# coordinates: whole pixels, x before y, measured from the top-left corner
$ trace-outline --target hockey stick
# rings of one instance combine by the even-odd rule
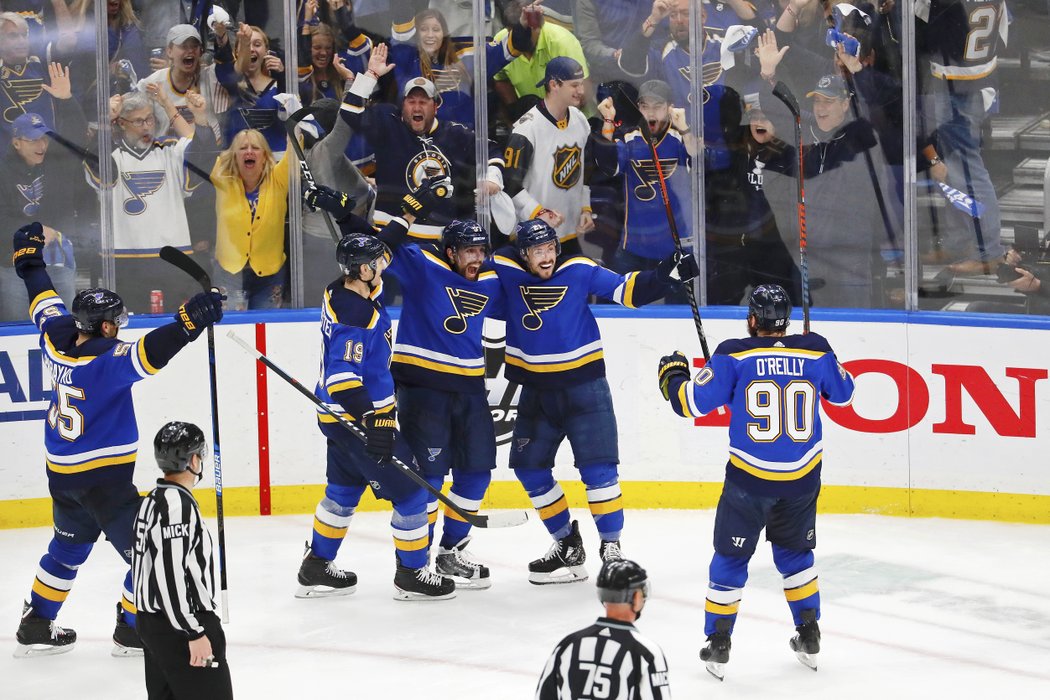
[[[55,131],[48,129],[46,133],[51,138],[58,143],[92,164],[97,168],[99,167],[99,156],[93,152],[71,141]],[[210,174],[191,162],[184,159],[183,161],[186,168],[206,181],[211,182]]]
[[[213,442],[213,458],[218,538],[218,547],[220,574],[220,586],[222,602],[222,623],[229,623],[227,571],[225,552],[225,535],[222,480],[217,388],[215,343],[213,325],[208,325],[206,331],[207,335]],[[165,246],[159,251],[160,258],[185,272],[195,279],[206,292],[213,289],[209,275],[190,257],[183,252],[171,246]]]
[[[896,249],[897,244],[896,237],[881,187],[870,151],[865,148],[863,153],[869,176],[877,202],[880,214],[889,243]],[[858,98],[853,75],[850,71],[844,70],[845,80],[850,93],[849,99],[854,120],[861,119],[858,103]]]
[[[684,255],[680,236],[670,202],[664,174],[655,143],[646,118],[643,115],[639,121],[640,132],[651,151],[659,182],[661,194],[669,227],[677,253],[680,257]],[[710,352],[696,300],[693,282],[687,282],[685,287],[696,330],[704,357],[706,361],[710,360]]]
[[[311,189],[316,186],[304,152],[295,133],[295,129],[303,118],[310,115],[311,111],[309,107],[304,107],[291,114],[284,123],[288,134],[288,138],[299,160],[300,172],[303,179]],[[322,215],[333,241],[338,244],[341,238],[334,225],[328,211],[321,209]]]
[[[797,210],[799,234],[799,251],[802,293],[803,319],[803,333],[808,333],[810,329],[810,306],[805,204],[803,168],[804,162],[801,138],[801,115],[798,101],[783,81],[778,81],[773,90],[773,95],[782,101],[792,113],[795,123],[795,143],[797,154]]]
[[[528,521],[528,511],[511,511],[484,515],[465,511],[428,482],[395,455],[390,461],[415,483],[433,495],[461,518],[473,526],[484,528],[500,528],[520,525]],[[352,422],[330,408],[297,380],[282,369],[266,356],[237,336],[232,330],[227,335],[245,350],[323,411],[333,418],[342,426],[363,442],[368,442],[363,430]]]

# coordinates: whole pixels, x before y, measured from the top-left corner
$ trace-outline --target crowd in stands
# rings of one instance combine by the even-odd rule
[[[44,224],[50,273],[63,297],[109,273],[132,313],[170,312],[194,290],[157,257],[166,244],[195,256],[226,291],[230,309],[276,308],[290,305],[290,259],[302,259],[304,305],[316,305],[323,285],[338,275],[331,236],[321,214],[303,206],[302,231],[294,231],[289,189],[302,151],[317,183],[349,194],[355,213],[380,226],[399,214],[398,203],[437,174],[451,177],[454,195],[410,229],[412,237],[432,241],[451,219],[474,218],[480,196],[488,205],[493,243],[502,242],[520,219],[541,218],[557,230],[567,250],[585,253],[617,271],[651,269],[674,248],[668,217],[686,247],[704,253],[707,303],[737,305],[760,283],[781,284],[800,305],[798,178],[803,179],[810,301],[815,307],[902,308],[905,168],[902,21],[914,22],[918,63],[917,178],[921,187],[950,199],[933,231],[918,241],[923,262],[947,277],[995,275],[1007,257],[995,191],[982,158],[981,129],[998,106],[996,59],[1004,50],[1010,16],[1003,1],[926,0],[911,19],[894,0],[851,3],[825,0],[482,0],[486,43],[474,46],[474,2],[459,0],[292,0],[298,25],[287,32],[281,2],[107,0],[105,33],[96,26],[94,0],[0,0],[0,190],[0,226],[9,231],[33,219]],[[0,267],[0,321],[24,320],[27,301],[8,263]],[[1039,275],[1020,270],[1003,281],[1022,293],[1040,294]],[[802,156],[795,141],[796,117],[774,93],[778,85],[797,97]],[[488,122],[482,130],[474,118],[476,100],[487,103]],[[691,11],[702,12],[701,31],[692,24]],[[474,73],[483,54],[485,75]],[[978,17],[960,14],[974,4]]]

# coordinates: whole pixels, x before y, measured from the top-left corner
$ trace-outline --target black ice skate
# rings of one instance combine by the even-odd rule
[[[409,601],[434,601],[451,599],[455,597],[456,585],[453,579],[433,573],[425,567],[417,569],[411,569],[398,564],[394,580],[395,590],[394,600]]]
[[[313,555],[312,550],[307,543],[306,551],[297,577],[300,585],[295,595],[298,598],[316,598],[348,595],[353,593],[356,589],[357,577],[355,573],[342,570],[335,566],[333,562]]]
[[[796,627],[797,634],[789,640],[789,644],[800,662],[815,671],[817,670],[816,656],[820,649],[820,632],[816,617],[816,610],[808,609],[800,612],[803,624]]]
[[[600,557],[603,562],[624,559],[622,553],[619,540],[602,540],[600,544]]]
[[[708,645],[700,651],[700,659],[705,662],[707,671],[721,681],[724,680],[725,666],[728,662],[731,645],[730,631],[732,623],[726,619],[718,619],[715,623],[716,629],[715,633],[707,637]]]
[[[470,559],[464,551],[471,538],[467,537],[449,549],[439,548],[435,561],[435,570],[437,574],[454,578],[457,589],[471,589],[475,590],[488,589],[491,585],[489,568]]]
[[[55,625],[53,621],[37,616],[33,608],[27,602],[23,607],[23,614],[16,635],[17,646],[14,653],[15,658],[49,655],[64,653],[72,650],[76,641],[76,632],[71,629],[64,629]]]
[[[568,583],[587,580],[588,574],[584,565],[586,557],[577,522],[573,520],[570,533],[554,543],[550,549],[542,558],[532,561],[529,565],[529,582],[539,585]]]
[[[113,637],[114,646],[110,654],[115,657],[140,656],[144,654],[143,646],[136,630],[125,622],[121,603],[117,603],[116,609],[117,613],[117,619]]]

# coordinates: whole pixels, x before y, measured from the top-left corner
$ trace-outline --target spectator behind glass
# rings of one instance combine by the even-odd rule
[[[238,30],[233,64],[218,64],[216,75],[233,99],[223,130],[223,143],[231,143],[234,135],[246,129],[260,131],[267,141],[269,151],[275,154],[282,154],[286,144],[286,133],[278,118],[278,110],[282,105],[274,98],[283,91],[282,87],[285,83],[284,64],[276,52],[269,50],[270,40],[261,28],[242,24]]]
[[[308,106],[318,99],[329,98],[341,100],[346,84],[353,81],[354,73],[346,67],[343,58],[335,54],[335,33],[329,25],[321,23],[313,26],[304,24],[303,32],[299,35],[299,56],[300,66],[299,93],[302,104]]]
[[[281,306],[288,275],[285,248],[285,221],[289,183],[289,159],[294,157],[288,148],[280,161],[276,161],[264,136],[257,130],[247,129],[239,132],[232,139],[230,147],[221,153],[211,172],[211,179],[216,191],[216,265],[213,280],[227,295],[229,308],[233,310],[276,308]]]
[[[191,255],[195,250],[184,202],[198,185],[201,177],[191,177],[186,166],[195,151],[213,152],[215,145],[203,97],[194,92],[187,96],[195,125],[188,124],[162,89],[151,86],[158,106],[175,122],[179,138],[156,138],[155,106],[148,94],[135,92],[111,98],[110,109],[114,124],[113,181],[104,189],[97,162],[85,161],[89,185],[109,191],[112,198],[112,226],[117,290],[129,310],[138,313],[149,313],[156,304],[149,293],[156,289],[164,293],[160,311],[174,311],[193,291],[192,280],[159,258],[160,248],[169,245]]]
[[[46,243],[44,259],[57,292],[67,303],[71,303],[75,290],[75,264],[72,241],[77,232],[75,209],[69,205],[73,174],[80,159],[73,152],[60,146],[51,149],[51,128],[41,116],[31,113],[22,115],[13,122],[11,145],[0,162],[0,230],[15,230],[34,221],[41,222]],[[51,94],[55,96],[59,120],[56,126],[70,138],[84,140],[87,124],[79,105],[71,96],[68,74],[59,64],[51,64]],[[24,287],[6,255],[0,263],[0,321],[24,321],[28,319],[29,299]]]
[[[54,123],[55,113],[51,95],[43,88],[48,78],[48,70],[38,57],[30,55],[29,27],[24,17],[12,12],[2,12],[0,16],[0,125],[5,141],[10,138],[12,122],[24,113],[36,113],[49,124]]]
[[[667,4],[669,0],[577,0],[575,32],[579,39],[595,82],[602,82],[639,77],[625,73],[619,63],[623,48],[631,42],[638,28],[649,20],[655,30],[667,13],[663,12],[656,20],[651,16],[659,11],[659,7]],[[666,27],[657,30],[666,42]],[[650,41],[657,42],[656,36],[652,36]]]

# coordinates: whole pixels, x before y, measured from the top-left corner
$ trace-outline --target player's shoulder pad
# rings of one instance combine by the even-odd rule
[[[747,342],[750,339],[730,339],[720,342],[712,355],[729,355],[746,350],[751,349],[751,344]]]
[[[327,297],[327,302],[330,307],[335,319],[338,324],[359,328],[367,329],[374,325],[377,312],[371,301],[339,285],[328,288],[330,293]]]
[[[809,332],[811,333],[788,336],[784,339],[792,339],[791,347],[827,353],[832,353],[834,352],[826,338],[817,333]]]
[[[561,256],[556,262],[555,272],[571,267],[580,266],[591,268],[600,267],[600,265],[590,258],[582,255]]]
[[[104,338],[100,336],[94,336],[89,339],[75,348],[76,357],[96,357],[101,356],[121,346],[130,345],[124,341],[113,338]],[[114,351],[114,355],[119,354]]]

